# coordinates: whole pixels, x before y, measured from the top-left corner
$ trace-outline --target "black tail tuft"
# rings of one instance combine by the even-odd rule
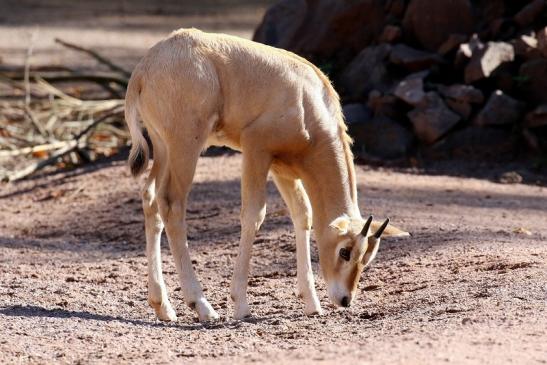
[[[145,153],[142,148],[142,146],[137,146],[135,150],[134,154],[132,154],[132,158],[130,159],[129,163],[131,174],[135,177],[139,176],[144,170],[146,168],[145,164],[146,162],[146,158]]]

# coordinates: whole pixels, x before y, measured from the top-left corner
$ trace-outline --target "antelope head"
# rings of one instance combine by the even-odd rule
[[[409,235],[407,233],[392,226],[388,228],[389,218],[381,224],[374,222],[372,215],[365,221],[344,215],[336,219],[330,224],[331,236],[319,252],[320,256],[320,265],[327,285],[329,298],[336,306],[349,307],[356,295],[358,283],[362,272],[374,259],[378,251],[382,235],[397,236]]]

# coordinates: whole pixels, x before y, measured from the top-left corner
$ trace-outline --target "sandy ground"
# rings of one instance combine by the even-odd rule
[[[329,304],[322,279],[318,280],[319,294],[326,314],[320,317],[304,317],[300,300],[295,295],[295,238],[283,204],[272,183],[269,187],[269,213],[255,245],[249,291],[253,317],[244,321],[233,321],[228,289],[239,237],[239,155],[201,158],[189,204],[189,238],[194,265],[211,302],[223,318],[216,324],[200,324],[191,310],[183,304],[171,256],[164,241],[164,268],[172,302],[180,319],[175,324],[158,322],[146,301],[146,260],[144,256],[143,220],[138,193],[141,182],[130,178],[123,161],[74,171],[43,176],[14,185],[1,185],[0,203],[0,349],[2,363],[193,363],[198,362],[215,363],[339,363],[346,360],[368,363],[407,363],[543,364],[547,362],[547,245],[547,188],[530,185],[506,185],[475,178],[418,175],[387,170],[358,167],[360,202],[364,214],[374,213],[378,217],[390,216],[396,223],[412,232],[411,239],[384,239],[376,263],[363,275],[357,302],[348,310],[334,309]],[[532,235],[512,232],[524,226]],[[314,268],[317,273],[317,255],[314,250]]]

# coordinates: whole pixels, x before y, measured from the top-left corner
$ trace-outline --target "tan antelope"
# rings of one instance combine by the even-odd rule
[[[228,35],[207,33],[194,29],[180,29],[153,47],[135,68],[128,85],[125,114],[133,144],[129,159],[132,175],[137,176],[146,169],[149,157],[149,147],[138,124],[138,114],[148,131],[154,152],[153,164],[142,193],[146,235],[146,249],[148,261],[148,300],[161,320],[176,320],[176,315],[170,303],[162,274],[160,252],[160,234],[165,228],[180,280],[185,303],[197,311],[200,320],[217,319],[218,315],[206,299],[192,267],[187,241],[186,212],[187,199],[200,153],[210,145],[225,146],[242,152],[241,206],[241,239],[231,287],[235,319],[251,315],[246,296],[252,244],[266,214],[266,185],[269,172],[289,209],[296,233],[297,271],[297,292],[305,300],[305,314],[321,314],[321,307],[315,290],[310,255],[310,234],[313,222],[319,253],[320,265],[331,301],[338,306],[348,307],[355,296],[360,273],[375,257],[382,233],[389,235],[407,235],[397,228],[362,219],[358,205],[353,158],[338,96],[325,75],[310,62],[290,52]]]

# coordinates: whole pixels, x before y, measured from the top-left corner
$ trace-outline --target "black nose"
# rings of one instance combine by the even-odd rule
[[[341,305],[344,307],[349,307],[350,305],[350,301],[348,296],[344,296],[341,301]]]

